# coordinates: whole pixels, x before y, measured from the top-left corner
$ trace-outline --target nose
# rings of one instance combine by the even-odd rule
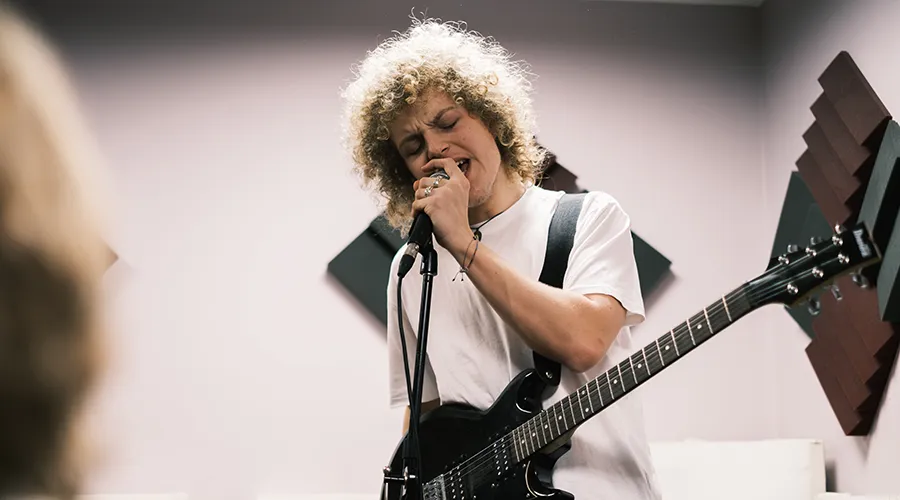
[[[446,157],[447,151],[449,150],[449,146],[445,144],[439,146],[437,143],[429,142],[428,155],[428,159],[429,161],[436,158],[442,158]]]

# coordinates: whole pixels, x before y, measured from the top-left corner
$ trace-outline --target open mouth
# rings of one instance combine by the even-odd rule
[[[468,177],[468,168],[470,163],[468,159],[462,159],[457,161],[457,165],[462,172]]]

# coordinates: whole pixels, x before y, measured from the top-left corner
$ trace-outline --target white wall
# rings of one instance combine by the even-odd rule
[[[900,69],[896,67],[898,41],[897,22],[900,17],[900,3],[891,0],[837,1],[813,0],[768,0],[763,9],[764,38],[766,42],[766,100],[764,173],[766,177],[767,234],[774,233],[790,173],[796,160],[805,149],[802,134],[814,119],[809,108],[822,91],[816,80],[839,51],[847,50],[889,110],[900,114]],[[876,425],[870,436],[862,438],[844,436],[804,352],[808,339],[785,312],[772,311],[769,329],[772,336],[773,370],[779,377],[773,389],[778,434],[783,437],[813,437],[825,439],[826,455],[834,465],[836,487],[839,491],[861,494],[887,494],[900,492],[900,477],[897,473],[900,460],[900,379],[895,373],[889,383]]]
[[[131,45],[127,39],[75,45],[68,51],[92,118],[112,164],[121,204],[115,246],[122,259],[110,276],[117,329],[116,366],[97,411],[97,426],[108,442],[108,463],[92,480],[92,491],[186,491],[195,499],[244,499],[259,493],[377,492],[382,469],[400,435],[400,413],[388,410],[384,342],[382,328],[325,275],[326,264],[378,213],[369,196],[359,190],[338,142],[338,88],[349,75],[348,68],[382,33],[361,29],[356,38],[222,38],[213,43]],[[588,188],[607,190],[623,202],[638,233],[674,261],[675,279],[649,301],[649,320],[637,331],[641,341],[649,341],[765,268],[771,234],[761,220],[761,96],[754,20],[732,10],[658,8],[640,22],[608,23],[598,36],[587,21],[582,44],[529,44],[501,38],[540,75],[536,103],[542,122],[540,138]],[[654,441],[685,438],[738,439],[771,436],[775,417],[771,402],[772,372],[766,369],[765,315],[757,314],[744,320],[643,388],[649,434]]]

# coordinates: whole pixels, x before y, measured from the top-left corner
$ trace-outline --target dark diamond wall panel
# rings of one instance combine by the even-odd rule
[[[813,298],[818,306],[810,308],[799,306],[789,309],[789,313],[812,339],[805,351],[838,421],[846,435],[864,435],[870,431],[882,399],[899,344],[896,325],[890,322],[900,320],[900,233],[897,229],[900,203],[900,170],[897,159],[900,154],[900,129],[848,53],[840,52],[818,80],[823,90],[810,108],[814,120],[803,135],[806,148],[796,162],[798,171],[793,173],[786,194],[772,252],[773,257],[783,253],[790,242],[802,248],[812,236],[829,237],[833,225],[863,222],[872,234],[872,239],[882,252],[882,262],[866,270],[861,277],[843,277],[835,281],[836,287],[816,294]]]

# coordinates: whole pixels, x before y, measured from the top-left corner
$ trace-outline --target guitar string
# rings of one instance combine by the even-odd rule
[[[484,469],[484,465],[490,462],[492,466],[496,460],[496,455],[494,443],[501,443],[506,446],[512,445],[512,449],[508,450],[514,453],[519,461],[523,460],[537,451],[527,452],[527,445],[524,450],[523,456],[519,457],[519,453],[515,441],[515,432],[520,432],[542,416],[546,410],[542,410],[541,412],[522,424],[499,440],[491,444],[463,462],[457,471],[455,467],[444,474],[453,472],[453,475],[468,476],[477,476],[471,478],[477,480],[487,474],[493,475],[496,469]],[[603,374],[589,381],[578,389],[562,399],[553,405],[554,407],[558,404],[563,411],[568,410],[573,415],[575,414],[574,410],[575,404],[571,400],[571,396],[580,394],[586,392],[589,399],[593,396],[600,396],[602,389],[607,389],[613,397],[612,386],[608,383],[610,369]],[[792,278],[780,280],[770,284],[761,289],[746,295],[751,301],[766,300],[778,295],[786,284],[795,279],[811,274],[812,270],[802,273]],[[677,344],[679,340],[686,340],[691,334],[691,330],[686,327],[686,323],[682,323],[668,332],[673,338],[673,344]],[[630,362],[626,367],[622,368],[622,364],[644,350],[651,346],[648,345],[616,365],[620,371],[623,379],[626,373],[634,377]],[[713,315],[720,314],[723,312],[728,313],[727,308],[719,300],[714,305],[706,309],[707,315],[712,311]],[[659,363],[647,361],[647,365],[652,367],[653,370],[657,370],[662,367],[666,366],[660,355],[652,359],[660,359]],[[704,342],[716,334],[731,325],[735,321],[730,321],[726,327],[706,335],[700,343]],[[609,404],[611,404],[629,393],[633,388],[627,391],[621,396],[612,398]],[[593,411],[591,412],[577,412],[583,416],[581,417],[590,416],[598,412]],[[735,295],[742,291],[736,289],[725,296]],[[694,344],[693,338],[688,352],[700,344]],[[606,374],[607,382],[598,382]],[[545,446],[560,436],[557,436],[541,446]],[[823,264],[833,263],[836,259],[830,259]],[[597,388],[596,390],[590,388],[592,381]],[[577,423],[577,417],[572,420],[574,427]],[[568,426],[568,418],[564,416],[565,425]],[[578,397],[580,405],[582,400],[583,396]],[[600,403],[603,408],[609,405]],[[550,430],[552,436],[553,432],[551,426]],[[532,424],[532,428],[538,429]],[[655,342],[659,343],[659,338]],[[680,359],[680,354],[676,359]],[[803,259],[808,258],[805,255]],[[690,318],[686,321],[690,322]]]
[[[621,398],[633,389],[629,389],[619,397],[615,397],[608,382],[611,369],[592,380],[558,402],[554,404],[554,408],[558,404],[563,411],[569,410],[573,417],[572,421],[574,426],[579,423],[574,411],[575,404],[571,400],[571,396],[584,392],[588,393],[589,404],[592,396],[599,396],[603,388],[607,389],[612,397],[610,404]],[[484,474],[479,474],[479,470],[488,461],[492,462],[496,460],[496,454],[492,446],[482,450],[463,462],[464,466],[457,471],[456,474],[461,474],[477,480]],[[508,446],[513,439],[514,433],[523,429],[527,429],[529,425],[535,430],[539,428],[540,424],[537,427],[532,424],[537,420],[540,420],[540,415],[546,415],[546,409],[539,413],[539,414],[520,425],[512,432],[508,434],[494,443],[502,443]],[[774,290],[781,289],[783,285],[791,280],[778,281],[752,293],[748,294],[748,298],[755,300],[762,298],[767,299],[771,297],[770,293]],[[669,332],[673,338],[673,342],[677,344],[679,340],[684,340],[692,334],[691,329],[687,326],[691,320],[689,318],[686,322],[681,324]],[[631,362],[623,369],[621,365],[649,347],[648,346],[633,354],[618,364],[618,369],[623,378],[627,373],[635,377],[634,372],[631,367]],[[707,315],[712,311],[713,315],[719,314],[723,311],[728,312],[724,304],[720,304],[718,300],[714,306],[706,309]],[[508,450],[515,453],[518,460],[523,460],[535,452],[527,452],[528,448],[526,444],[523,448],[525,452],[521,458],[518,457],[519,453],[518,447],[514,446],[514,449]],[[734,321],[730,321],[725,327],[711,333],[700,341],[701,344],[712,337],[712,336],[730,326]],[[660,363],[647,361],[647,365],[655,365],[653,369],[657,369],[661,366],[666,366],[660,355]],[[592,416],[596,411],[587,412],[583,411],[577,412],[584,417]],[[700,345],[692,339],[691,344],[685,353]],[[605,374],[608,381],[601,383],[597,381]],[[583,395],[578,397],[578,404],[583,407]],[[491,473],[492,477],[496,469],[483,471],[484,472]],[[598,390],[591,389],[590,384],[592,381]],[[735,290],[726,295],[736,294],[742,290]],[[564,425],[568,426],[568,418],[564,416]],[[546,444],[540,445],[543,447],[558,436],[551,438]],[[835,259],[830,259],[824,263],[833,263]],[[810,273],[806,272],[800,274],[801,277]],[[489,455],[493,453],[493,456],[478,456],[485,454]],[[550,434],[553,435],[553,431],[550,427]],[[581,422],[584,422],[588,418],[583,418]],[[545,434],[541,430],[542,439]],[[588,391],[583,391],[586,385]],[[605,408],[607,405],[600,403]],[[676,360],[681,358],[680,354]],[[566,403],[570,404],[566,408]],[[533,432],[531,436],[536,436]],[[744,311],[741,315],[746,314]]]
[[[524,431],[524,435],[532,434],[527,441],[535,451],[528,452],[529,446],[524,441],[519,445],[513,443],[517,460],[520,448],[525,458],[562,435],[557,435],[550,423],[554,421],[547,411],[557,407],[562,413],[555,420],[563,420],[563,426],[570,430],[576,425],[585,421],[598,411],[593,410],[593,400],[599,398],[602,409],[607,406],[600,395],[602,390],[606,389],[610,396],[609,405],[621,398],[637,386],[638,382],[630,389],[625,390],[621,395],[616,396],[612,386],[609,382],[609,373],[611,369],[583,385],[578,389],[522,424],[514,431],[503,438],[501,442],[507,447],[514,438],[514,433]],[[460,470],[456,473],[468,476],[470,482],[481,482],[487,474],[493,476],[498,471],[492,466],[489,470],[483,466],[488,462],[496,462],[496,455],[493,449],[486,450],[489,455],[493,452],[494,456],[484,456],[483,459]],[[648,346],[633,354],[616,365],[622,379],[630,376],[636,379],[636,373],[632,368],[633,358],[650,347]],[[673,339],[673,343],[681,343],[678,341],[686,341],[691,335],[691,331],[685,322],[669,332]],[[725,327],[713,332],[696,343],[694,338],[690,339],[691,344],[685,354],[727,327],[730,323]],[[710,307],[706,309],[707,315],[716,316],[728,311],[723,306],[717,303],[716,308]],[[647,360],[646,365],[655,369],[666,366],[660,355],[655,358],[660,362]],[[602,376],[606,374],[607,382],[598,382]],[[582,409],[577,409],[572,396],[577,396],[577,405]],[[538,437],[539,446],[534,445],[533,437]],[[596,390],[590,387],[591,381],[596,386]],[[549,429],[550,438],[546,437],[548,433],[544,429]],[[735,294],[740,291],[736,290],[730,293]],[[619,380],[619,377],[615,377],[611,380]],[[586,396],[589,402],[583,402]],[[471,458],[477,460],[477,454]],[[568,427],[571,420],[573,427]],[[623,380],[622,388],[626,384]],[[545,418],[548,423],[543,423]],[[691,321],[690,317],[687,322]]]
[[[585,406],[583,401],[586,391],[588,398],[588,405],[591,405],[592,397],[600,395],[600,391],[605,388],[609,391],[612,398],[609,405],[621,398],[637,386],[648,379],[645,379],[626,391],[621,396],[615,397],[608,382],[597,382],[603,375],[607,375],[607,380],[609,380],[609,373],[610,369],[602,375],[592,380],[558,402],[554,406],[558,405],[563,411],[569,410],[570,414],[575,414],[575,403],[571,400],[571,396],[578,395],[578,403],[583,409],[577,412],[582,418],[580,423],[578,418],[572,418],[573,428],[576,424],[585,422],[589,417],[598,412],[594,410],[588,411],[583,410]],[[466,474],[477,482],[483,479],[484,473],[488,473],[492,476],[496,469],[490,470],[481,470],[485,461],[481,459],[480,463],[476,463],[458,472]],[[673,342],[677,343],[680,340],[684,340],[691,335],[692,331],[689,325],[692,319],[698,319],[699,313],[692,318],[686,319],[688,320],[669,332],[673,337]],[[632,368],[633,358],[643,352],[652,346],[648,346],[633,354],[626,359],[622,361],[617,365],[623,378],[629,375],[636,377],[635,372]],[[780,288],[788,281],[781,281],[747,295],[753,299],[766,298],[770,298],[769,294],[773,289]],[[701,344],[707,340],[711,339],[714,335],[730,326],[734,321],[730,321],[725,327],[707,334],[697,344],[693,338],[685,353],[685,354]],[[536,427],[533,422],[541,420],[541,415],[547,415],[546,410],[538,414],[519,426],[514,432],[524,429],[528,429],[529,425],[536,430],[541,427],[539,423]],[[712,310],[712,315],[721,314],[723,310],[727,313],[729,312],[718,301],[714,308],[712,307],[705,309],[708,316]],[[660,356],[651,361],[647,360],[646,364],[656,370],[665,365]],[[554,436],[554,432],[551,425],[549,429],[551,437],[545,444],[541,445],[541,447],[545,446],[560,436]],[[508,445],[508,441],[507,437],[511,437],[514,433],[511,433],[504,437],[503,441]],[[521,458],[526,458],[535,452],[527,452],[527,446],[524,447],[527,455]],[[569,418],[564,416],[564,425],[568,427]],[[591,389],[590,384],[592,381],[598,390]],[[545,432],[541,431],[541,439],[544,439]],[[825,263],[835,262],[833,258]],[[608,406],[601,402],[602,408]],[[739,290],[734,290],[732,294],[739,292]],[[518,459],[518,448],[515,451]],[[711,327],[711,319],[707,324]],[[621,365],[627,362],[624,368]],[[654,360],[659,359],[659,364]],[[470,459],[475,459],[477,454]],[[741,315],[746,314],[746,312],[742,312]],[[680,359],[680,354],[676,359]],[[531,436],[536,436],[533,432]],[[699,323],[702,324],[702,318]],[[588,388],[584,390],[585,385]],[[545,429],[549,427],[544,425]],[[569,403],[567,408],[566,403]]]
[[[593,379],[586,384],[581,386],[577,391],[573,391],[570,395],[563,398],[548,409],[558,406],[562,413],[564,426],[568,427],[570,420],[575,425],[578,419],[576,415],[575,406],[571,396],[587,392],[589,397],[594,396],[599,396],[602,389],[607,389],[611,397],[610,403],[618,399],[613,395],[611,385],[607,382],[597,382],[603,375],[603,374]],[[536,426],[534,424],[535,421],[541,419],[540,415],[546,415],[546,410],[543,411],[522,424],[512,433],[507,434],[500,441],[506,444],[513,440],[513,433],[517,431],[521,432],[521,429],[532,428],[537,432],[536,428],[546,428],[546,426],[540,424]],[[690,335],[690,330],[677,328],[684,328],[681,325],[669,332],[677,332],[673,335],[676,339],[674,342],[687,339]],[[483,460],[478,463],[470,463],[468,467],[465,467],[455,472],[465,474],[472,474],[477,472],[476,470],[479,466],[484,465],[485,461]],[[622,373],[622,377],[632,374],[630,366],[626,366],[624,370],[620,365],[628,360],[626,359],[618,364],[618,368]],[[727,312],[723,305],[719,305],[717,309],[707,308],[707,314],[711,311],[714,316],[723,312]],[[523,443],[522,446],[523,451],[529,455],[534,452],[527,452],[528,446]],[[488,449],[482,450],[482,453],[485,452],[489,454],[493,452],[493,446]],[[588,413],[578,409],[577,414],[584,416]],[[597,386],[597,390],[590,388],[591,381]],[[469,460],[478,460],[478,454],[472,456]],[[518,458],[519,451],[517,445],[514,452]],[[484,457],[491,461],[495,461],[496,457]],[[585,398],[581,395],[578,399],[581,406],[585,405],[579,401]],[[560,437],[555,436],[546,441],[549,442]],[[665,365],[661,360],[660,363],[656,363],[657,367]],[[545,433],[541,430],[541,438],[543,441]],[[731,294],[737,294],[739,290],[731,292]],[[651,366],[654,364],[649,361],[646,363]],[[551,435],[555,434],[551,427],[551,430]],[[629,359],[638,354],[634,353]],[[608,378],[608,371],[604,373]],[[644,348],[637,352],[643,352]],[[656,359],[662,359],[658,355]],[[584,387],[587,387],[587,391],[585,391]],[[572,415],[571,419],[568,415]],[[529,443],[532,440],[528,439]]]

